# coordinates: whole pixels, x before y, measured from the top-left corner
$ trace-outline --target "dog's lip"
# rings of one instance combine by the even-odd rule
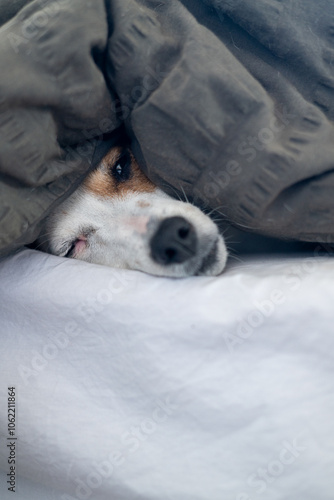
[[[196,273],[196,275],[201,275],[207,271],[210,267],[211,268],[217,261],[218,239],[218,237],[214,242],[210,250],[209,251],[204,257],[201,263],[200,267]]]
[[[69,247],[67,251],[64,255],[64,257],[69,258],[74,257],[85,249],[87,245],[87,237],[83,236],[80,236],[71,241]]]
[[[62,249],[65,248],[60,253],[61,256],[68,258],[76,257],[78,255],[86,249],[89,243],[89,239],[92,234],[96,233],[97,229],[98,228],[90,227],[79,230],[76,236],[66,242],[62,245]]]

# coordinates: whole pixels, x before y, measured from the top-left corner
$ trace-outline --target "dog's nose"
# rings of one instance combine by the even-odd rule
[[[151,253],[153,260],[162,265],[168,265],[178,263],[182,263],[194,256],[197,249],[197,237],[194,227],[187,220],[182,217],[171,217],[162,221],[159,226],[150,243],[151,247]]]

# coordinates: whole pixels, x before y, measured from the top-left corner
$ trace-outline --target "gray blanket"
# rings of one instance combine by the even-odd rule
[[[170,194],[184,193],[201,207],[219,210],[227,223],[264,235],[308,241],[334,242],[334,223],[334,1],[327,0],[152,0],[1,0],[0,12],[0,252],[4,254],[33,241],[39,233],[41,222],[53,207],[71,193],[116,140],[121,125],[130,138],[135,155],[149,177]]]

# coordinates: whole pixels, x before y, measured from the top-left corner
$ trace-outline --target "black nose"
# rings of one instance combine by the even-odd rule
[[[194,227],[185,219],[181,217],[171,217],[162,221],[159,226],[150,243],[151,247],[151,253],[153,260],[162,265],[168,265],[178,263],[182,263],[194,256],[197,248],[197,237]]]

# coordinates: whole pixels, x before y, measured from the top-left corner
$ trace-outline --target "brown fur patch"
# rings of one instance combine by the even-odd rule
[[[124,196],[131,192],[153,192],[156,188],[155,186],[140,169],[130,150],[131,162],[131,174],[128,180],[118,183],[110,172],[112,168],[116,163],[122,152],[122,148],[117,147],[112,149],[111,149],[103,159],[99,167],[90,174],[84,182],[85,189],[101,197],[113,197]]]

